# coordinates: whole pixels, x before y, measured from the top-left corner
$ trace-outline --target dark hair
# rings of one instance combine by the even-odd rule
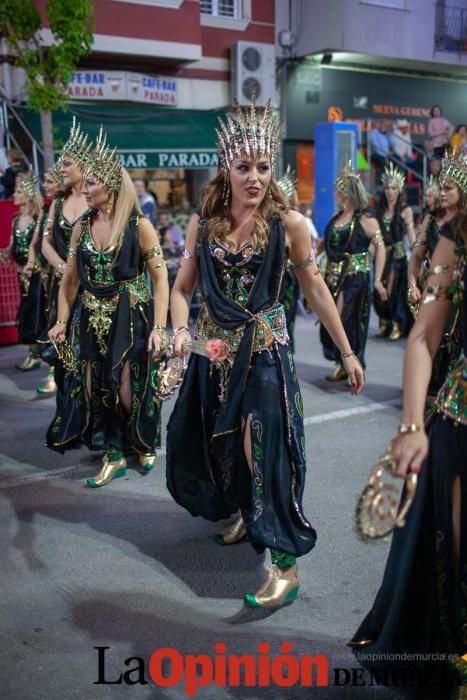
[[[442,109],[440,105],[439,104],[434,104],[430,110],[430,116],[433,117],[434,115],[433,113],[436,108],[438,108],[440,112],[441,116],[442,114]]]
[[[398,196],[394,210],[394,214],[397,218],[400,216],[403,209],[407,206],[406,201],[405,192],[399,192]],[[386,195],[384,189],[383,189],[380,195],[377,205],[376,209],[377,215],[383,217],[385,210],[388,206]]]
[[[460,124],[455,128],[455,132],[453,133],[459,133],[460,129],[464,127],[465,128],[467,128],[467,125],[463,123],[461,124]]]
[[[463,208],[457,212],[451,221],[451,224],[455,234],[455,241],[462,243],[467,243],[467,209]]]
[[[7,153],[13,161],[13,162],[18,163],[24,163],[22,153],[19,149],[15,148],[12,148],[8,149]],[[24,164],[24,169],[26,172],[27,168],[26,165]]]

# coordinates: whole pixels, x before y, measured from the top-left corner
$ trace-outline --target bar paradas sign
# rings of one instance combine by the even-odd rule
[[[176,106],[177,102],[177,83],[175,79],[128,72],[100,70],[84,70],[73,73],[67,88],[69,98],[73,100],[93,100],[133,101],[152,104]]]

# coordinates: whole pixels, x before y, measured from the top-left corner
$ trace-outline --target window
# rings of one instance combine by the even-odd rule
[[[360,0],[361,4],[373,5],[385,8],[392,9],[406,10],[406,0]]]
[[[201,14],[208,15],[215,17],[235,19],[241,19],[240,4],[241,0],[200,0],[200,4]]]

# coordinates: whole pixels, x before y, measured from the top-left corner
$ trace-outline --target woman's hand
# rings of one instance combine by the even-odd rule
[[[161,329],[153,328],[148,339],[148,351],[153,353],[153,358],[157,359],[166,348],[167,346],[167,332]]]
[[[409,472],[420,473],[423,460],[427,457],[429,445],[428,438],[424,430],[421,430],[416,432],[399,434],[394,438],[388,451],[395,464],[394,469],[394,474],[399,477],[405,478]]]
[[[374,287],[383,302],[387,301],[388,300],[388,296],[387,291],[384,285],[381,281],[376,281],[374,285]]]
[[[422,295],[420,290],[417,285],[411,285],[413,286],[409,286],[407,296],[409,302],[414,303],[419,303],[421,299]]]
[[[350,357],[342,357],[342,361],[346,372],[351,383],[351,391],[352,395],[357,395],[363,388],[365,380],[365,373],[359,361],[356,356],[352,354]]]
[[[33,269],[34,267],[34,263],[32,262],[28,262],[24,267],[22,271],[22,274],[29,278],[32,276]]]
[[[182,330],[175,334],[173,338],[174,354],[179,357],[184,357],[188,354],[189,350],[186,346],[185,348],[184,345],[191,343],[192,340],[191,335],[188,330]]]
[[[65,340],[66,330],[66,323],[56,323],[48,332],[49,339],[53,342],[60,343]]]

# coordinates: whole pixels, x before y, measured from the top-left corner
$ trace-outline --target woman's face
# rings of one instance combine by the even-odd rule
[[[54,198],[56,194],[58,187],[56,182],[49,174],[45,174],[43,184],[43,186],[46,196],[50,198]]]
[[[435,206],[436,199],[433,193],[431,192],[427,192],[425,196],[425,201],[426,205],[430,210],[434,208]]]
[[[384,190],[387,202],[390,205],[395,205],[397,201],[399,194],[399,190],[396,186],[392,185],[384,188]]]
[[[456,184],[453,180],[446,180],[440,187],[440,201],[441,207],[452,211],[452,210],[457,210],[460,198],[460,193],[458,188]]]
[[[436,106],[434,108],[433,106],[432,113],[433,117],[440,117],[441,115],[441,111],[440,107]]]
[[[272,177],[272,170],[270,161],[266,157],[256,160],[246,155],[233,161],[229,172],[232,195],[232,202],[240,203],[248,207],[258,207],[264,198],[267,188],[271,181]]]
[[[82,172],[81,168],[71,157],[66,154],[64,154],[61,160],[60,169],[65,187],[72,187],[79,184],[82,180]]]
[[[84,180],[83,192],[85,196],[86,202],[89,208],[102,208],[108,203],[109,199],[108,193],[102,184],[94,177],[90,176]]]
[[[26,205],[28,202],[28,197],[24,191],[22,183],[20,179],[17,179],[16,181],[14,194],[13,197],[15,205],[19,207]]]
[[[335,194],[336,204],[338,208],[339,209],[343,209],[348,199],[348,197],[338,190],[336,190]]]

